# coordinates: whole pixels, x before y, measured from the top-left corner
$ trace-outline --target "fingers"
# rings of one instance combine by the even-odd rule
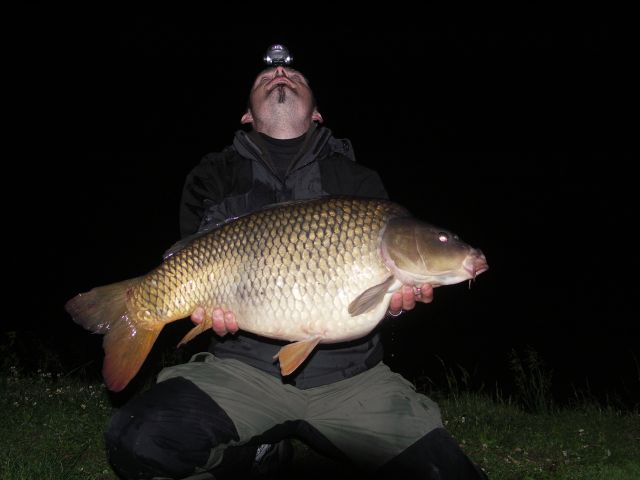
[[[402,300],[402,309],[406,311],[412,310],[415,306],[416,300],[413,286],[403,285],[401,290]]]
[[[191,315],[191,320],[196,324],[201,324],[209,314],[212,321],[212,328],[215,333],[220,336],[224,336],[228,333],[236,333],[239,329],[233,312],[224,310],[219,308],[214,309],[208,312],[202,307],[197,307]]]
[[[414,291],[412,287],[404,284],[403,287],[392,295],[388,311],[389,315],[394,316],[394,317],[400,315],[403,311],[412,310],[415,306]]]
[[[394,316],[399,316],[403,309],[403,296],[402,291],[398,291],[393,294],[391,298],[388,311],[389,315]]]
[[[431,285],[427,284],[424,284],[416,287],[405,285],[398,291],[393,294],[390,301],[388,313],[392,316],[397,316],[404,311],[408,311],[415,308],[416,302],[429,303],[433,301],[433,289]]]
[[[230,311],[225,311],[219,308],[212,310],[212,328],[217,335],[222,336],[226,335],[228,333],[236,333],[238,330],[238,326],[235,319],[235,315]]]
[[[224,319],[226,328],[229,333],[236,333],[239,329],[238,325],[236,321],[234,313],[230,311],[228,311],[224,313]]]
[[[434,295],[433,287],[429,284],[424,284],[415,288],[417,289],[415,296],[415,301],[425,303],[430,303],[433,301]]]
[[[191,315],[191,319],[193,323],[198,324],[202,323],[205,317],[206,313],[204,308],[202,307],[197,307]]]

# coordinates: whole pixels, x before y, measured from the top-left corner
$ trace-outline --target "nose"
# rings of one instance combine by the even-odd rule
[[[287,75],[287,73],[284,67],[282,66],[277,66],[275,70],[275,76],[278,77],[284,76],[285,78]]]

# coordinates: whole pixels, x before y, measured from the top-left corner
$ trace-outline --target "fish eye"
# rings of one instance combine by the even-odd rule
[[[445,232],[441,232],[438,234],[438,238],[441,243],[447,243],[449,240],[449,235]]]

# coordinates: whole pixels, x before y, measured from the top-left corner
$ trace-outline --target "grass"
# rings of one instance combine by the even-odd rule
[[[551,389],[553,372],[548,368],[544,362],[533,348],[527,347],[521,354],[513,348],[509,359],[509,365],[514,377],[515,383],[516,394],[525,408],[530,411],[544,413],[551,411],[553,408]]]
[[[482,466],[492,480],[511,479],[640,479],[640,411],[623,410],[586,403],[569,408],[550,408],[547,401],[544,411],[535,412],[524,408],[519,401],[461,390],[431,395],[440,404],[446,426],[470,457]],[[0,478],[4,480],[29,480],[116,479],[105,458],[102,435],[112,409],[107,392],[100,383],[40,372],[36,375],[21,375],[14,369],[0,375]],[[298,442],[292,473],[311,467],[311,472],[304,478],[325,478],[328,471],[336,466]]]
[[[111,410],[104,388],[100,385],[71,378],[54,377],[49,374],[21,377],[14,373],[0,377],[0,476],[2,480],[63,479],[110,479],[115,478],[106,462],[103,450],[102,434]]]
[[[453,399],[447,398],[437,399],[441,407],[446,427],[458,441],[471,458],[482,466],[491,479],[640,479],[640,413],[624,411],[589,404],[539,413],[529,412],[510,402],[498,402],[484,395],[465,393]]]

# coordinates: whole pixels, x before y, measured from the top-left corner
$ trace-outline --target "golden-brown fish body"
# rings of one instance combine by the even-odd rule
[[[350,316],[348,305],[365,290],[384,281],[390,274],[380,255],[381,236],[388,217],[403,213],[398,207],[385,202],[341,199],[337,200],[302,203],[268,209],[239,219],[195,240],[187,247],[170,256],[160,267],[149,274],[132,290],[129,303],[142,321],[165,323],[186,317],[198,306],[218,306],[235,312],[240,329],[273,338],[288,340],[301,340],[317,334],[326,342],[335,342],[358,337],[371,330],[380,319],[385,307],[382,303],[366,315]]]
[[[326,197],[321,199],[277,205],[233,220],[205,234],[184,242],[184,246],[166,258],[159,267],[142,277],[94,289],[69,301],[66,306],[76,322],[93,331],[106,334],[104,342],[106,357],[103,371],[108,387],[114,390],[121,390],[136,373],[164,324],[187,317],[198,307],[220,307],[234,312],[240,329],[267,337],[297,342],[284,347],[279,356],[283,376],[289,374],[299,366],[318,343],[334,343],[358,338],[370,332],[385,315],[392,294],[403,284],[452,284],[473,278],[488,268],[484,255],[449,232],[414,219],[403,207],[386,200],[339,197]],[[211,325],[209,319],[189,332],[181,343],[188,341]]]

